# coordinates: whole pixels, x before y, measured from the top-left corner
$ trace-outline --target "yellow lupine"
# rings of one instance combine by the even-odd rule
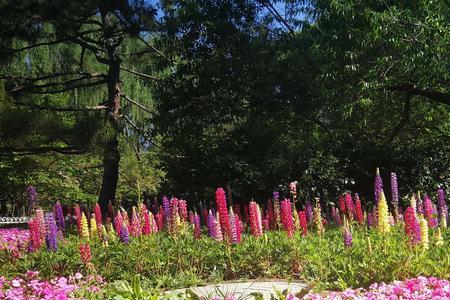
[[[441,232],[441,230],[442,229],[438,228],[436,239],[436,246],[442,246],[444,243]]]
[[[96,238],[98,233],[97,230],[97,226],[95,218],[95,216],[93,213],[90,220],[90,237],[94,239]]]
[[[424,249],[429,249],[429,245],[428,230],[428,224],[424,217],[420,215],[419,219],[421,238],[421,243]]]
[[[109,223],[108,226],[109,226],[108,230],[108,234],[110,241],[115,241],[116,239],[116,234],[112,223]]]
[[[383,234],[384,234],[390,231],[389,217],[389,213],[386,199],[383,191],[382,190],[379,197],[378,206],[378,231]]]
[[[89,240],[89,231],[88,222],[86,217],[84,213],[85,212],[82,212],[80,224],[81,226],[81,238],[83,238]]]
[[[324,231],[324,227],[323,227],[321,210],[320,199],[318,198],[316,198],[316,204],[314,210],[314,221],[316,225],[317,229],[317,232],[320,237],[323,235]]]

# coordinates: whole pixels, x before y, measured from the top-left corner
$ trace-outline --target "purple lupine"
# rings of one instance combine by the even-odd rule
[[[57,227],[60,232],[64,233],[65,231],[65,223],[62,206],[60,202],[58,200],[54,208],[54,213]]]
[[[199,239],[201,235],[201,229],[200,220],[200,216],[196,213],[195,212],[193,220],[194,226],[194,237],[197,239]]]
[[[215,239],[216,237],[216,231],[215,218],[211,210],[209,210],[209,212],[207,220],[208,235],[213,238]]]
[[[348,248],[352,247],[353,242],[352,235],[349,229],[347,228],[346,227],[344,231],[343,238],[344,245],[347,249]]]
[[[367,225],[369,229],[374,226],[373,217],[372,213],[368,213],[367,216]]]
[[[164,222],[167,227],[170,222],[170,204],[169,199],[165,196],[164,195],[162,203],[164,214]]]
[[[56,223],[52,213],[47,213],[45,216],[45,221],[47,230],[46,233],[46,242],[47,250],[50,251],[57,251],[57,231],[58,231]]]
[[[129,242],[129,232],[127,227],[124,223],[120,231],[120,239],[124,244],[128,244]]]
[[[448,220],[448,209],[445,198],[445,193],[443,189],[441,188],[437,190],[438,198],[438,211],[440,222],[446,225]]]
[[[279,200],[279,192],[278,191],[274,191],[273,194],[273,199],[275,200]]]
[[[399,195],[398,189],[398,185],[397,176],[395,172],[391,172],[391,202],[393,206],[394,207],[398,207]]]
[[[379,198],[380,195],[383,190],[383,186],[382,179],[380,175],[379,168],[377,168],[376,171],[376,173],[374,185],[374,200],[375,206],[377,206]]]
[[[305,203],[305,209],[306,217],[309,224],[313,219],[313,207],[309,199]]]
[[[30,185],[26,188],[26,192],[28,197],[29,202],[29,206],[30,210],[31,210],[37,206],[38,199],[37,192],[36,188],[35,187]]]

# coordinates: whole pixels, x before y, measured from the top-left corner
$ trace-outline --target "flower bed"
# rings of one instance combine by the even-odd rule
[[[20,252],[26,250],[28,246],[29,236],[29,231],[24,229],[15,228],[11,228],[7,229],[1,228],[0,231],[0,250],[5,250],[10,251],[16,256],[18,256]]]

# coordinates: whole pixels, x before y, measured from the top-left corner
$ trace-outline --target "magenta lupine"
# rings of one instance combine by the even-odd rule
[[[195,239],[200,239],[201,235],[200,218],[200,217],[196,212],[194,215],[193,225],[194,223],[194,235]]]
[[[30,185],[26,188],[26,192],[28,197],[29,205],[29,209],[32,210],[38,205],[38,200],[37,191],[35,187]]]
[[[351,248],[353,244],[352,234],[348,228],[346,228],[344,229],[343,238],[345,248]]]
[[[56,223],[52,213],[47,213],[45,216],[45,220],[47,229],[46,236],[46,242],[47,250],[52,251],[57,251],[58,246],[57,243],[57,231],[58,231]]]
[[[189,211],[189,222],[190,224],[194,224],[195,219],[195,215],[193,211]]]
[[[421,240],[421,235],[419,222],[416,215],[414,208],[410,207],[408,207],[405,212],[404,216],[405,232],[406,234],[409,238],[410,243],[413,245],[419,244]]]
[[[216,191],[215,196],[218,213],[220,220],[221,229],[225,239],[231,239],[231,231],[229,218],[226,199],[225,192],[222,188],[218,188]]]
[[[211,210],[209,210],[208,218],[207,219],[207,223],[208,235],[211,237],[215,239],[216,237],[216,233],[215,218]]]
[[[129,232],[127,226],[126,227],[124,223],[122,227],[120,230],[120,236],[119,234],[120,239],[124,244],[128,244],[129,242]]]
[[[182,221],[186,222],[188,217],[188,215],[187,204],[185,200],[181,199],[178,201],[179,213],[180,217]]]
[[[143,221],[142,232],[144,235],[148,235],[153,232],[152,231],[152,230],[150,222],[150,218],[149,216],[150,212],[145,212],[142,217],[143,217]]]
[[[260,217],[257,203],[253,201],[252,200],[249,204],[249,212],[250,224],[251,234],[254,236],[258,237],[262,235],[262,227],[260,224]]]
[[[447,227],[448,219],[448,207],[446,203],[445,197],[445,193],[443,189],[441,188],[437,190],[438,198],[438,213],[440,221],[443,227]]]
[[[236,237],[236,243],[240,243],[241,242],[242,224],[240,220],[240,218],[238,214],[234,214],[235,220]]]
[[[350,220],[351,222],[354,218],[355,214],[355,210],[352,197],[350,193],[346,193],[345,196],[345,204],[346,210],[348,217]]]
[[[427,221],[429,229],[430,228],[436,228],[438,224],[436,219],[434,215],[434,210],[433,205],[429,196],[427,195],[425,195],[425,199],[423,203],[423,206],[424,216]]]
[[[59,201],[56,202],[54,209],[54,214],[58,230],[62,232],[63,234],[65,231],[65,223],[62,206],[61,205]]]
[[[381,176],[380,175],[379,168],[377,168],[376,171],[375,179],[374,184],[374,200],[375,206],[377,206],[380,195],[383,189],[383,185]]]
[[[31,219],[29,223],[29,233],[30,239],[29,244],[30,242],[29,248],[29,252],[33,252],[39,249],[40,248],[42,243],[41,240],[39,229],[39,224],[37,220],[35,219]]]
[[[313,218],[313,208],[312,204],[310,200],[308,200],[305,202],[305,206],[304,206],[307,219],[308,224],[309,223],[312,222]]]
[[[287,233],[289,237],[293,237],[294,227],[292,213],[291,203],[290,200],[286,199],[282,201],[281,202],[281,218],[283,226]]]
[[[305,236],[306,236],[308,232],[307,223],[306,213],[305,211],[302,211],[298,212],[299,219],[301,230],[302,228],[302,235]]]

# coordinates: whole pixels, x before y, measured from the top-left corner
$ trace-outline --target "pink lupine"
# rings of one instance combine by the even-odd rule
[[[221,229],[225,238],[227,239],[231,239],[231,231],[229,218],[226,199],[225,192],[222,188],[218,188],[215,194],[217,210],[218,210],[218,214],[220,217],[220,221]]]
[[[101,209],[98,203],[97,202],[94,208],[95,219],[97,227],[97,231],[99,235],[100,239],[101,238],[102,230],[102,214]]]
[[[182,199],[181,198],[178,202],[179,211],[179,215],[181,219],[183,222],[187,221],[188,216],[187,205],[186,201]]]
[[[35,218],[38,224],[40,238],[42,241],[45,240],[46,232],[46,228],[45,224],[44,213],[42,209],[36,209],[35,212]]]
[[[114,220],[114,227],[116,232],[119,237],[120,235],[120,233],[123,226],[123,219],[122,215],[118,212],[115,217]]]
[[[414,208],[410,207],[408,207],[405,212],[404,216],[405,232],[406,234],[409,238],[411,244],[414,245],[420,243],[421,239],[421,235],[419,222],[416,215]]]
[[[241,241],[242,223],[241,225],[240,216],[237,214],[235,214],[234,216],[235,218],[234,222],[235,220],[236,237],[236,243],[240,243]]]
[[[208,235],[213,238],[216,239],[216,231],[215,218],[211,210],[209,210],[209,213],[207,219],[207,223]]]
[[[136,237],[141,235],[142,231],[140,219],[137,214],[136,211],[135,207],[133,205],[132,212],[132,217],[130,227],[131,235]]]
[[[346,193],[345,196],[345,204],[347,215],[351,222],[354,218],[355,211],[353,202],[352,197],[350,193]]]
[[[281,220],[284,228],[287,232],[288,236],[291,237],[293,236],[294,228],[292,213],[291,203],[290,200],[286,199],[282,201],[281,202]]]
[[[229,218],[230,218],[231,236],[231,242],[233,243],[237,243],[237,230],[236,226],[235,215],[232,208],[230,208]]]
[[[151,226],[151,232],[153,233],[157,233],[159,231],[159,227],[157,219],[153,214],[152,212],[148,212],[149,217]],[[160,223],[162,227],[163,225],[162,217]]]
[[[259,210],[259,208],[256,202],[252,201],[249,204],[249,209],[250,227],[252,235],[257,237],[262,236],[262,231],[261,218]]]
[[[433,212],[434,211],[433,206],[433,205],[429,196],[427,195],[426,195],[424,200],[423,205],[424,216],[427,221],[429,228],[436,228],[438,224]]]

